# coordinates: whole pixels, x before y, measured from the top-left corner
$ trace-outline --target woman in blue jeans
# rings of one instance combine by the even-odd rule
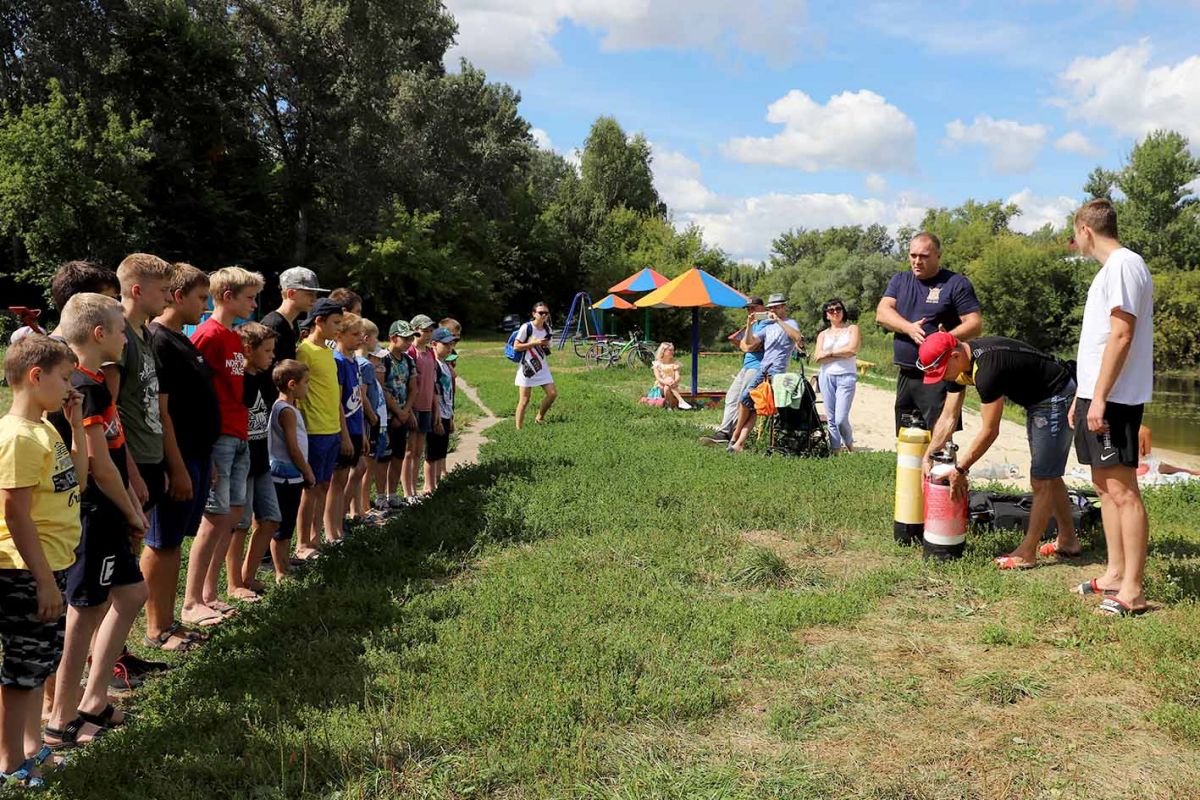
[[[857,377],[856,355],[860,346],[861,338],[858,326],[849,322],[844,302],[839,298],[833,298],[823,305],[823,315],[827,325],[818,335],[815,347],[815,358],[820,367],[818,381],[829,427],[831,452],[853,451],[853,434],[849,419],[850,410],[856,389]]]

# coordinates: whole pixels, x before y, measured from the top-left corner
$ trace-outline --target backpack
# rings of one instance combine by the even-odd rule
[[[755,412],[762,416],[773,416],[777,411],[772,386],[770,380],[763,380],[758,386],[749,392],[749,396],[753,400]]]
[[[991,530],[1015,530],[1023,533],[1027,528],[1032,508],[1033,494],[1014,495],[988,492],[971,492],[968,501],[968,519]],[[1068,497],[1076,530],[1080,532],[1098,528],[1101,523],[1100,507],[1095,500],[1095,493],[1068,490]],[[1057,525],[1052,516],[1043,537],[1050,538],[1057,534]]]
[[[520,364],[525,353],[516,351],[514,346],[521,331],[529,325],[529,332],[526,336],[526,342],[532,334],[532,323],[525,323],[513,331],[508,338],[505,348],[505,356],[508,360]]]

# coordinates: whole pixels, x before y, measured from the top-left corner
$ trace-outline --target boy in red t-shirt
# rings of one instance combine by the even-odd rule
[[[214,306],[213,314],[190,337],[211,369],[221,417],[221,433],[213,448],[213,467],[216,479],[210,490],[202,521],[190,552],[182,617],[185,623],[205,627],[217,624],[234,611],[233,607],[219,600],[217,587],[219,575],[234,527],[241,517],[245,503],[250,460],[248,437],[249,414],[243,398],[245,359],[241,337],[232,327],[236,319],[248,319],[256,307],[256,297],[265,284],[262,275],[237,267],[227,267],[210,274],[210,290]]]

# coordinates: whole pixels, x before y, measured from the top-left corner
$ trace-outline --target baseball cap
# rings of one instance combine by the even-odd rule
[[[414,331],[420,331],[435,327],[434,321],[428,316],[424,314],[418,314],[409,322]]]
[[[768,298],[765,306],[769,308],[779,306],[787,305],[787,300],[784,294],[780,293],[772,293]]]
[[[312,270],[302,267],[293,267],[280,274],[280,288],[284,291],[291,289],[306,290],[321,293],[326,293],[332,290],[320,288],[317,276]]]
[[[448,328],[438,328],[433,334],[432,341],[438,343],[452,343],[458,340]]]
[[[940,382],[943,378],[947,368],[950,355],[959,344],[958,340],[951,333],[939,331],[927,336],[919,348],[916,366],[925,373],[924,384],[934,384]]]
[[[402,320],[396,320],[391,325],[388,333],[389,337],[398,336],[404,338],[411,338],[415,335],[408,321]]]
[[[335,314],[340,315],[344,313],[340,304],[327,298],[318,299],[309,313],[309,320],[315,321],[319,317],[327,317]]]
[[[746,304],[748,306],[764,306],[763,298],[756,296],[754,296],[749,298]]]

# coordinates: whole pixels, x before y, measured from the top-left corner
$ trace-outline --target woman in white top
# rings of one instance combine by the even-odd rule
[[[849,420],[849,414],[856,388],[857,376],[856,354],[860,346],[861,340],[858,326],[848,321],[845,305],[840,298],[833,298],[823,305],[823,314],[828,326],[818,334],[815,347],[817,361],[820,366],[818,379],[830,433],[831,452],[852,451],[853,435]]]
[[[514,350],[523,356],[518,365],[515,380],[519,393],[515,423],[518,430],[522,428],[526,408],[530,401],[533,386],[542,386],[545,394],[534,421],[539,424],[544,422],[545,416],[557,397],[557,391],[547,359],[550,352],[551,342],[550,313],[547,304],[540,302],[534,305],[531,321],[522,325],[513,344]]]

